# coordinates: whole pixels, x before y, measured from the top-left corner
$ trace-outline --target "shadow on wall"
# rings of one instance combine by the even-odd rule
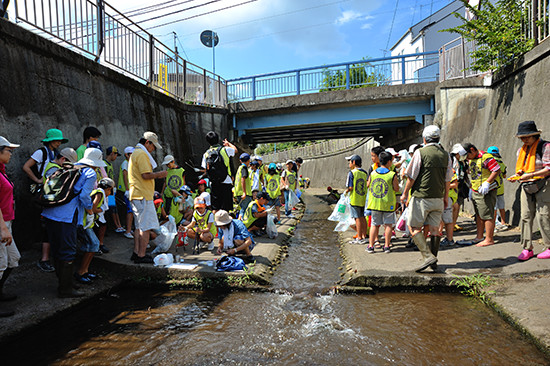
[[[515,94],[518,93],[519,95],[519,100],[523,97],[526,78],[526,73],[523,71],[514,77],[508,77],[498,89],[498,93],[494,117],[494,121],[498,119],[501,112],[505,112],[505,115],[509,114],[514,99],[517,95]]]

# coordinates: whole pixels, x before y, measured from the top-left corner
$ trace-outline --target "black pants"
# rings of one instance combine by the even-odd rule
[[[224,183],[216,184],[213,183],[211,189],[211,202],[213,210],[218,210],[222,209],[230,212],[233,208],[233,201],[232,184],[222,184]]]

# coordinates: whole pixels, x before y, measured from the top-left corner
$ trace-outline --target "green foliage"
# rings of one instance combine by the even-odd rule
[[[528,6],[529,0],[498,0],[494,5],[488,0],[481,0],[479,8],[470,6],[467,0],[460,0],[474,15],[474,19],[467,21],[462,14],[454,13],[456,17],[462,19],[465,23],[454,28],[443,30],[447,32],[458,33],[468,41],[475,41],[478,47],[469,54],[475,59],[471,69],[482,72],[492,70],[497,70],[511,63],[517,58],[534,47],[534,40],[527,39],[524,27],[528,20]]]
[[[282,151],[291,149],[299,147],[313,144],[322,140],[312,141],[299,141],[279,143],[274,143],[260,144],[256,149],[256,154],[261,155],[268,154],[274,152]]]
[[[493,291],[487,292],[483,289],[488,286],[494,282],[494,279],[488,276],[481,274],[478,274],[470,276],[462,277],[455,276],[454,275],[455,279],[451,280],[449,284],[457,286],[462,294],[472,297],[477,298],[484,302],[488,302],[487,294]]]
[[[368,72],[366,69],[372,65],[368,62],[355,64],[349,66],[350,89],[354,89],[368,87],[374,87],[388,84],[388,78],[376,71]],[[345,90],[347,82],[346,70],[335,70],[325,69],[323,72],[323,79],[321,83],[321,87],[320,92],[338,90]]]

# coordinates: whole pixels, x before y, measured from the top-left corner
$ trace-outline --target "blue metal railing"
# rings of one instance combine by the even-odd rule
[[[312,67],[227,80],[228,96],[228,102],[234,102],[303,94],[334,90],[352,89],[362,87],[403,84],[433,81],[438,81],[439,65],[438,51],[407,55],[396,56]]]

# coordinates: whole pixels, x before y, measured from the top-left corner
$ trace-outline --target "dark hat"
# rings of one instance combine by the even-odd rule
[[[250,161],[250,155],[247,153],[242,153],[240,156],[240,160],[244,162],[248,161],[249,159]]]
[[[101,144],[97,141],[93,141],[95,140],[88,142],[87,148],[96,148],[102,151],[102,149]]]
[[[117,154],[117,156],[121,156],[121,155],[118,150],[116,146],[109,146],[106,150],[106,155],[109,155],[113,153],[113,152]]]
[[[363,163],[362,162],[362,160],[360,156],[355,154],[344,158],[346,159],[346,160],[355,162],[359,164]]]
[[[516,135],[516,137],[525,137],[537,135],[540,135],[542,131],[537,129],[537,127],[534,121],[523,121],[525,122],[521,122],[518,126],[518,131]]]

